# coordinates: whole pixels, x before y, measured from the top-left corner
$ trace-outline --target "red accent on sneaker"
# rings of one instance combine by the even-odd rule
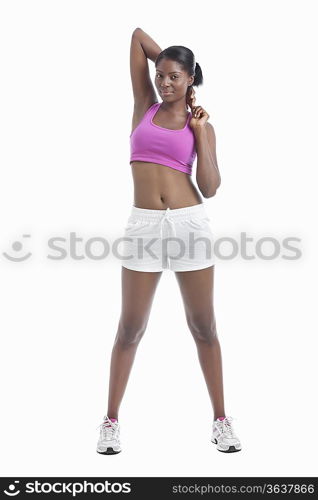
[[[109,420],[111,420],[112,422],[116,422],[119,421],[115,418],[109,418]],[[108,422],[105,420],[104,422],[106,427],[110,427],[110,424],[105,422]]]
[[[224,415],[223,417],[218,417],[218,419],[216,419],[221,421],[225,419]]]

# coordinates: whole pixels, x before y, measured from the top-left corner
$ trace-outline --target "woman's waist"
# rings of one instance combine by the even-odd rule
[[[152,169],[144,170],[139,168],[133,171],[134,191],[134,197],[137,205],[145,207],[150,204],[154,205],[154,208],[165,208],[174,206],[181,207],[184,205],[192,205],[203,202],[199,192],[192,182],[191,178],[187,174],[183,174],[176,176],[161,170]]]
[[[151,186],[137,187],[134,190],[134,205],[141,208],[157,209],[157,210],[169,208],[174,209],[201,204],[202,202],[202,198],[196,190],[179,188],[173,189],[160,189],[156,188],[152,189]]]
[[[167,218],[171,220],[180,221],[187,220],[194,217],[200,219],[209,219],[204,202],[197,204],[175,208],[167,207],[167,209],[155,209],[139,207],[134,205],[131,208],[131,212],[129,218],[129,222],[134,223],[138,221],[153,222],[161,221]]]

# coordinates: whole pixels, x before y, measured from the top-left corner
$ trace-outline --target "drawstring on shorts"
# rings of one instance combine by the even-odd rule
[[[161,241],[163,238],[163,227],[165,222],[167,222],[169,224],[172,231],[173,236],[176,237],[176,230],[174,220],[169,214],[170,208],[168,207],[165,212],[164,216],[161,218],[160,225],[160,235]],[[168,267],[170,267],[170,259],[168,255],[167,254],[167,259]]]

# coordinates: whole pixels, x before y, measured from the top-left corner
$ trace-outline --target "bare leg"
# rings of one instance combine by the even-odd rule
[[[130,270],[122,266],[122,310],[111,358],[107,415],[111,418],[118,418],[119,409],[126,387],[135,356],[138,345],[146,329],[156,288],[162,274],[162,272],[142,272]]]
[[[198,271],[176,272],[175,273],[181,292],[185,309],[187,323],[195,341],[198,353],[200,363],[205,379],[214,413],[214,419],[225,415],[224,402],[222,368],[221,350],[217,334],[213,303],[214,265]]]

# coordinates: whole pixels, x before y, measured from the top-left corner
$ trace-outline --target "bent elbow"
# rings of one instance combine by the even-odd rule
[[[210,198],[214,196],[215,196],[216,192],[216,190],[212,191],[211,191],[207,193],[202,193],[205,199],[206,198]]]
[[[210,198],[216,195],[217,190],[220,184],[220,182],[215,188],[203,193],[202,193],[205,198]]]
[[[219,182],[218,183],[212,191],[211,189],[209,196],[207,197],[212,197],[216,195],[217,190],[219,187],[221,183],[221,178],[219,178]]]
[[[132,35],[133,36],[137,34],[141,31],[141,28],[139,27],[137,27],[133,30]]]

